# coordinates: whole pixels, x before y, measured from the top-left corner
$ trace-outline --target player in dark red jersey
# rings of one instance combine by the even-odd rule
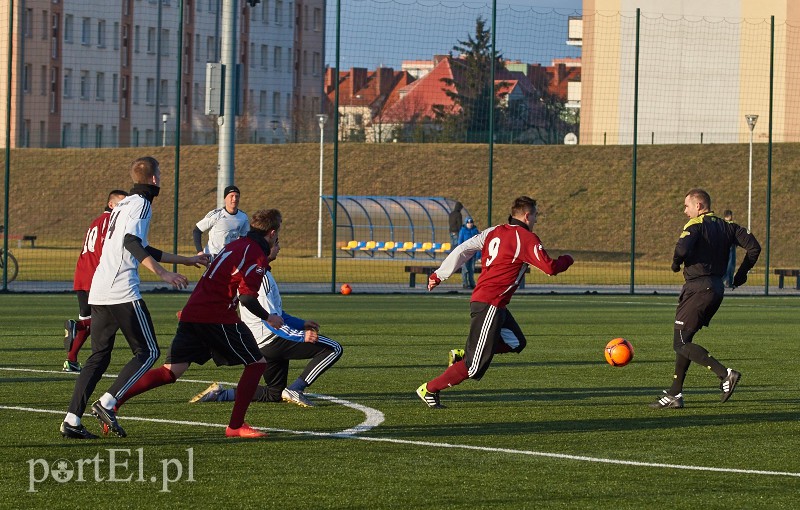
[[[429,291],[448,278],[477,252],[481,252],[482,273],[473,292],[470,305],[471,317],[470,330],[462,358],[451,365],[438,377],[420,386],[416,393],[430,408],[442,408],[439,395],[440,390],[459,384],[468,378],[480,380],[488,368],[494,355],[509,352],[520,352],[526,347],[526,340],[518,324],[506,307],[521,281],[529,265],[533,265],[548,275],[555,275],[564,271],[574,263],[573,258],[565,253],[553,261],[544,249],[539,238],[532,230],[537,220],[537,207],[535,199],[523,195],[514,201],[508,223],[488,228],[455,248],[436,271],[430,275],[428,283]]]
[[[134,396],[162,385],[174,383],[188,368],[191,363],[203,364],[212,358],[217,365],[246,365],[237,387],[236,397],[226,437],[263,437],[268,435],[255,429],[244,422],[245,415],[266,365],[252,332],[240,319],[237,313],[237,302],[258,317],[280,327],[283,323],[279,316],[270,314],[258,302],[258,293],[262,279],[268,267],[268,258],[272,244],[277,238],[282,219],[279,210],[259,210],[253,215],[248,234],[226,245],[204,272],[181,313],[181,318],[164,365],[146,372],[125,394],[117,403],[117,407]]]
[[[91,309],[88,300],[92,279],[99,262],[112,210],[120,200],[128,196],[126,191],[116,189],[109,193],[106,206],[104,212],[92,221],[86,233],[81,253],[78,258],[75,271],[73,289],[76,293],[79,306],[79,315],[77,321],[70,319],[65,322],[65,335],[64,342],[67,358],[63,365],[63,372],[81,372],[81,366],[77,359],[77,354],[89,336],[91,323]]]

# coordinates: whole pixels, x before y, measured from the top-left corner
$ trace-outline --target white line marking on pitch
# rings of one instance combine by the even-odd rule
[[[385,419],[384,414],[376,409],[335,397],[324,395],[311,393],[307,393],[306,395],[328,401],[362,412],[365,416],[365,420],[357,425],[337,433],[345,436],[368,431],[380,425]],[[73,373],[66,373],[59,371],[5,367],[0,367],[0,370],[35,373],[54,374],[66,376],[73,376],[78,375]],[[210,384],[215,381],[209,381],[189,379],[179,379],[175,382]],[[237,383],[219,382],[230,387],[235,387]],[[104,374],[103,377],[116,378],[117,374]],[[179,422],[185,424],[201,424],[192,422]],[[295,433],[302,433],[302,431],[285,431]],[[137,419],[135,418],[125,417],[125,419]],[[277,431],[280,429],[268,429]],[[209,424],[207,426],[217,426]]]
[[[317,397],[360,410],[367,415],[367,420],[356,426],[340,432],[317,432],[305,430],[293,430],[259,427],[254,428],[271,432],[283,432],[289,434],[347,439],[354,439],[379,443],[388,443],[430,447],[435,448],[448,448],[495,453],[504,453],[546,458],[631,466],[676,469],[687,471],[706,471],[718,473],[735,473],[751,475],[784,476],[800,478],[800,474],[787,471],[767,471],[755,469],[724,468],[652,462],[641,462],[630,460],[607,459],[600,457],[588,457],[584,455],[570,455],[562,453],[536,452],[537,451],[446,443],[435,443],[428,441],[414,441],[407,439],[396,439],[384,437],[364,437],[355,434],[367,431],[383,422],[384,414],[374,409],[326,395],[316,395]],[[225,428],[225,424],[194,421],[168,420],[157,418],[144,418],[136,416],[124,416],[125,420],[138,421],[176,425],[186,425],[198,427]],[[0,405],[0,409],[52,414],[63,414],[64,411]],[[22,368],[0,367],[0,370],[66,375],[62,372],[51,370],[41,370]],[[178,379],[179,381],[208,384],[212,382],[193,379]],[[364,425],[372,419],[378,422],[373,425]],[[106,373],[103,377],[116,377]],[[369,410],[377,414],[371,417]]]
[[[329,433],[309,431],[301,431],[259,427],[253,427],[262,430],[320,437],[351,439],[374,442],[378,442],[439,448],[447,448],[496,453],[502,453],[588,462],[643,467],[664,468],[682,470],[745,474],[777,476],[800,477],[800,473],[745,469],[659,463],[653,463],[554,453],[491,447],[474,446],[470,445],[407,440],[400,439],[358,436],[351,433]],[[225,428],[225,424],[125,416],[124,420],[217,428]],[[0,405],[0,409],[15,411],[34,412],[52,414],[63,414],[63,411]]]

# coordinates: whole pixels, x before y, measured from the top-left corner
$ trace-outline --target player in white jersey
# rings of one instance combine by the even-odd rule
[[[93,277],[89,295],[92,319],[92,354],[87,360],[76,382],[69,409],[60,429],[63,437],[79,439],[93,439],[98,437],[87,430],[81,422],[88,400],[110,363],[116,332],[121,329],[134,355],[122,369],[113,384],[91,407],[92,413],[114,433],[123,438],[126,434],[117,422],[114,407],[117,401],[154,363],[160,354],[149,312],[140,294],[138,268],[140,263],[176,289],[186,288],[188,281],[184,275],[166,270],[158,262],[177,263],[197,267],[208,262],[208,255],[183,256],[164,253],[148,245],[147,241],[152,211],[151,204],[160,189],[160,169],[157,160],[151,157],[144,157],[133,162],[130,172],[134,185],[129,196],[117,204],[110,218],[100,262]]]
[[[319,334],[319,324],[314,321],[302,319],[289,314],[282,308],[282,299],[277,285],[269,267],[263,275],[258,295],[258,303],[271,314],[267,320],[263,320],[244,307],[240,307],[241,318],[251,331],[258,343],[259,350],[268,363],[263,377],[267,386],[259,386],[253,396],[252,401],[271,402],[286,401],[302,407],[313,407],[314,405],[304,394],[304,390],[339,360],[343,352],[342,346],[334,340]],[[189,402],[235,401],[236,388],[224,389],[220,384],[215,382]],[[289,362],[294,359],[308,359],[309,361],[303,371],[292,384],[287,385],[288,380]],[[269,259],[270,263],[276,259],[280,250],[279,240],[276,238],[270,250]]]
[[[197,223],[193,231],[193,238],[198,254],[205,253],[214,256],[221,251],[224,246],[230,242],[246,235],[249,230],[249,222],[247,214],[239,209],[240,193],[238,187],[232,185],[225,188],[224,193],[225,206],[211,211]],[[202,245],[202,234],[208,230],[208,243],[204,249]]]

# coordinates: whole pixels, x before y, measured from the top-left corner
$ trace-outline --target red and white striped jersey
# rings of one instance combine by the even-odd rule
[[[106,210],[99,216],[92,221],[86,233],[81,253],[78,258],[75,272],[73,290],[77,291],[81,290],[89,292],[93,276],[98,266],[104,243],[105,236],[108,228],[111,210]]]
[[[227,244],[208,267],[200,279],[181,313],[181,321],[187,322],[233,324],[238,323],[240,319],[237,313],[238,295],[258,295],[262,279],[268,268],[268,259],[260,245],[249,237],[244,237]]]
[[[551,259],[543,247],[538,236],[521,225],[503,224],[486,229],[455,248],[434,273],[442,280],[447,279],[477,252],[481,252],[481,274],[472,295],[471,301],[477,301],[491,304],[498,307],[505,307],[510,301],[529,265],[534,266],[549,275],[555,275],[567,269],[572,262],[571,257],[564,255],[555,260]]]

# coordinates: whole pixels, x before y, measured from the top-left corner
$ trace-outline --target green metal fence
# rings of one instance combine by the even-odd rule
[[[551,254],[572,253],[578,263],[557,279],[531,273],[525,291],[675,292],[682,279],[669,271],[672,249],[685,219],[680,210],[685,190],[700,186],[711,192],[716,212],[731,208],[737,222],[749,226],[765,248],[745,292],[797,293],[790,278],[780,290],[775,269],[799,269],[800,205],[797,201],[800,105],[794,92],[800,84],[800,20],[776,19],[767,11],[759,18],[667,16],[657,12],[579,12],[485,3],[414,3],[378,0],[270,2],[238,2],[238,114],[235,118],[235,170],[230,177],[241,188],[244,211],[277,206],[284,214],[281,257],[273,269],[290,290],[329,292],[347,281],[358,292],[409,291],[414,268],[438,265],[447,250],[346,249],[353,243],[386,243],[392,239],[346,238],[334,203],[339,196],[434,197],[463,202],[481,229],[506,220],[511,200],[522,193],[538,198],[542,214],[536,229]],[[162,192],[155,202],[150,244],[183,253],[194,252],[190,234],[195,223],[218,204],[221,119],[207,98],[222,44],[224,1],[128,0],[103,12],[90,11],[80,1],[7,3],[0,89],[5,146],[2,291],[68,291],[86,226],[100,212],[109,189],[130,187],[126,166],[139,155],[154,155],[162,163]],[[747,114],[759,115],[752,131],[744,118]],[[459,276],[445,284],[460,290]]]

